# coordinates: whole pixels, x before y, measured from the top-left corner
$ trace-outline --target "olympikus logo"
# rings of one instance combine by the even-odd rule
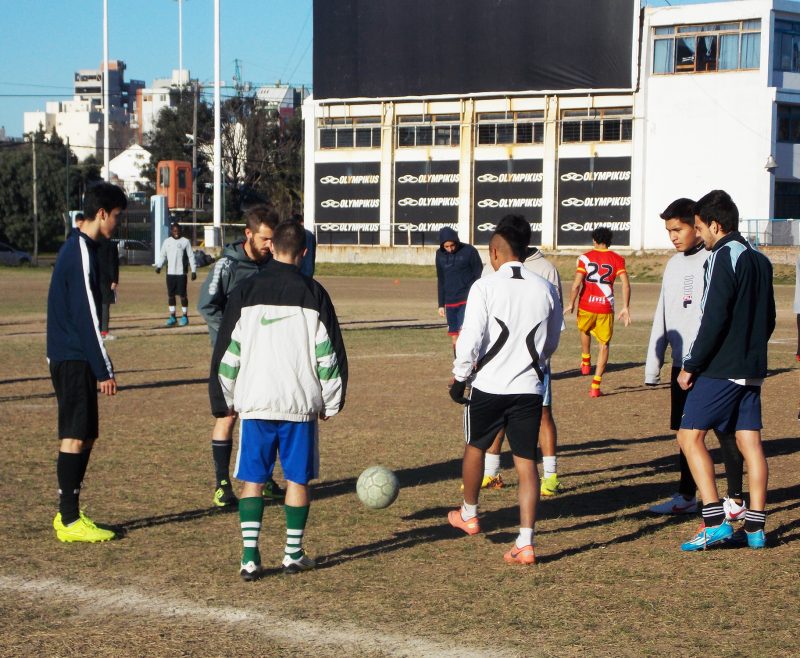
[[[587,222],[583,223],[573,222],[568,222],[560,226],[560,230],[564,232],[590,232],[599,227],[606,227],[614,231],[630,231],[630,222]]]
[[[379,223],[318,223],[314,226],[318,231],[337,232],[379,231]]]
[[[449,228],[456,229],[458,225],[450,223],[421,223],[417,224],[405,223],[397,224],[397,230],[403,232],[433,232],[441,230],[443,228]]]
[[[459,183],[459,174],[422,174],[417,176],[408,174],[398,177],[397,182],[403,184],[419,184],[452,183]]]
[[[495,224],[490,222],[485,222],[487,223],[482,223],[476,226],[477,232],[493,232],[497,226]],[[542,232],[542,223],[530,223],[531,231],[536,232]]]
[[[630,196],[626,197],[587,197],[583,199],[572,197],[562,200],[561,205],[565,207],[595,207],[618,206],[630,206]]]
[[[542,182],[543,178],[543,173],[508,173],[498,175],[487,173],[479,176],[475,179],[479,183],[521,183]]]
[[[500,200],[490,199],[482,199],[475,204],[480,208],[535,208],[542,207],[542,198],[526,199],[509,199],[505,198]]]
[[[335,176],[330,175],[320,178],[320,184],[343,185],[353,185],[378,184],[380,179],[380,175],[349,175]]]
[[[403,207],[408,206],[415,207],[448,206],[452,207],[457,206],[459,201],[458,197],[430,197],[416,198],[405,197],[397,201],[397,205]]]
[[[569,172],[561,175],[560,178],[562,182],[595,181],[626,181],[631,179],[631,171],[587,171],[582,174],[575,172]]]
[[[341,200],[327,199],[320,202],[320,207],[325,208],[356,208],[380,208],[380,199],[345,199]]]

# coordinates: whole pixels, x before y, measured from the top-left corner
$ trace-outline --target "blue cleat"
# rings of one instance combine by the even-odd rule
[[[171,315],[169,317],[166,322],[166,326],[168,327],[172,327],[176,325],[177,324],[177,320],[175,316]]]
[[[766,536],[764,531],[765,530],[761,529],[753,532],[749,532],[745,531],[747,542],[748,547],[752,549],[763,549],[766,544]]]
[[[714,545],[725,542],[734,535],[733,528],[729,522],[725,521],[717,526],[707,527],[703,527],[693,539],[681,545],[681,551],[690,551],[703,550]]]
[[[187,326],[189,322],[188,317],[189,316],[183,315],[178,322],[178,325],[182,327]]]

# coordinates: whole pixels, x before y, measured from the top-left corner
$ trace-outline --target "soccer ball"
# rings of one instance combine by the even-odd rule
[[[399,494],[399,482],[394,472],[382,466],[370,466],[362,472],[357,481],[356,488],[358,497],[366,507],[373,509],[384,509],[393,503]]]

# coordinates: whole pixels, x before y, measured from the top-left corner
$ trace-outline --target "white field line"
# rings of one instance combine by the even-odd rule
[[[90,610],[129,616],[152,615],[164,618],[180,617],[195,620],[201,624],[210,623],[246,627],[248,633],[256,633],[278,642],[310,648],[342,648],[344,655],[353,651],[372,652],[393,656],[477,657],[497,653],[513,655],[506,650],[496,646],[482,649],[423,639],[410,632],[405,635],[378,632],[343,623],[326,624],[288,619],[284,616],[226,606],[202,606],[187,600],[160,597],[153,593],[146,593],[131,587],[108,589],[75,585],[56,579],[27,579],[0,574],[0,590],[45,600],[48,604],[68,600],[71,605],[84,605]]]

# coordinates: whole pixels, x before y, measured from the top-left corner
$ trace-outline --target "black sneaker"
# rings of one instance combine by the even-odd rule
[[[285,492],[271,477],[265,484],[263,490],[263,497],[270,500],[277,501],[283,501],[285,497]]]
[[[238,499],[234,493],[230,482],[226,480],[222,480],[219,487],[215,490],[212,503],[218,507],[238,507]]]
[[[240,575],[243,581],[248,582],[252,582],[258,580],[264,576],[266,572],[265,568],[261,565],[257,564],[253,561],[249,561],[248,563],[240,563]]]

